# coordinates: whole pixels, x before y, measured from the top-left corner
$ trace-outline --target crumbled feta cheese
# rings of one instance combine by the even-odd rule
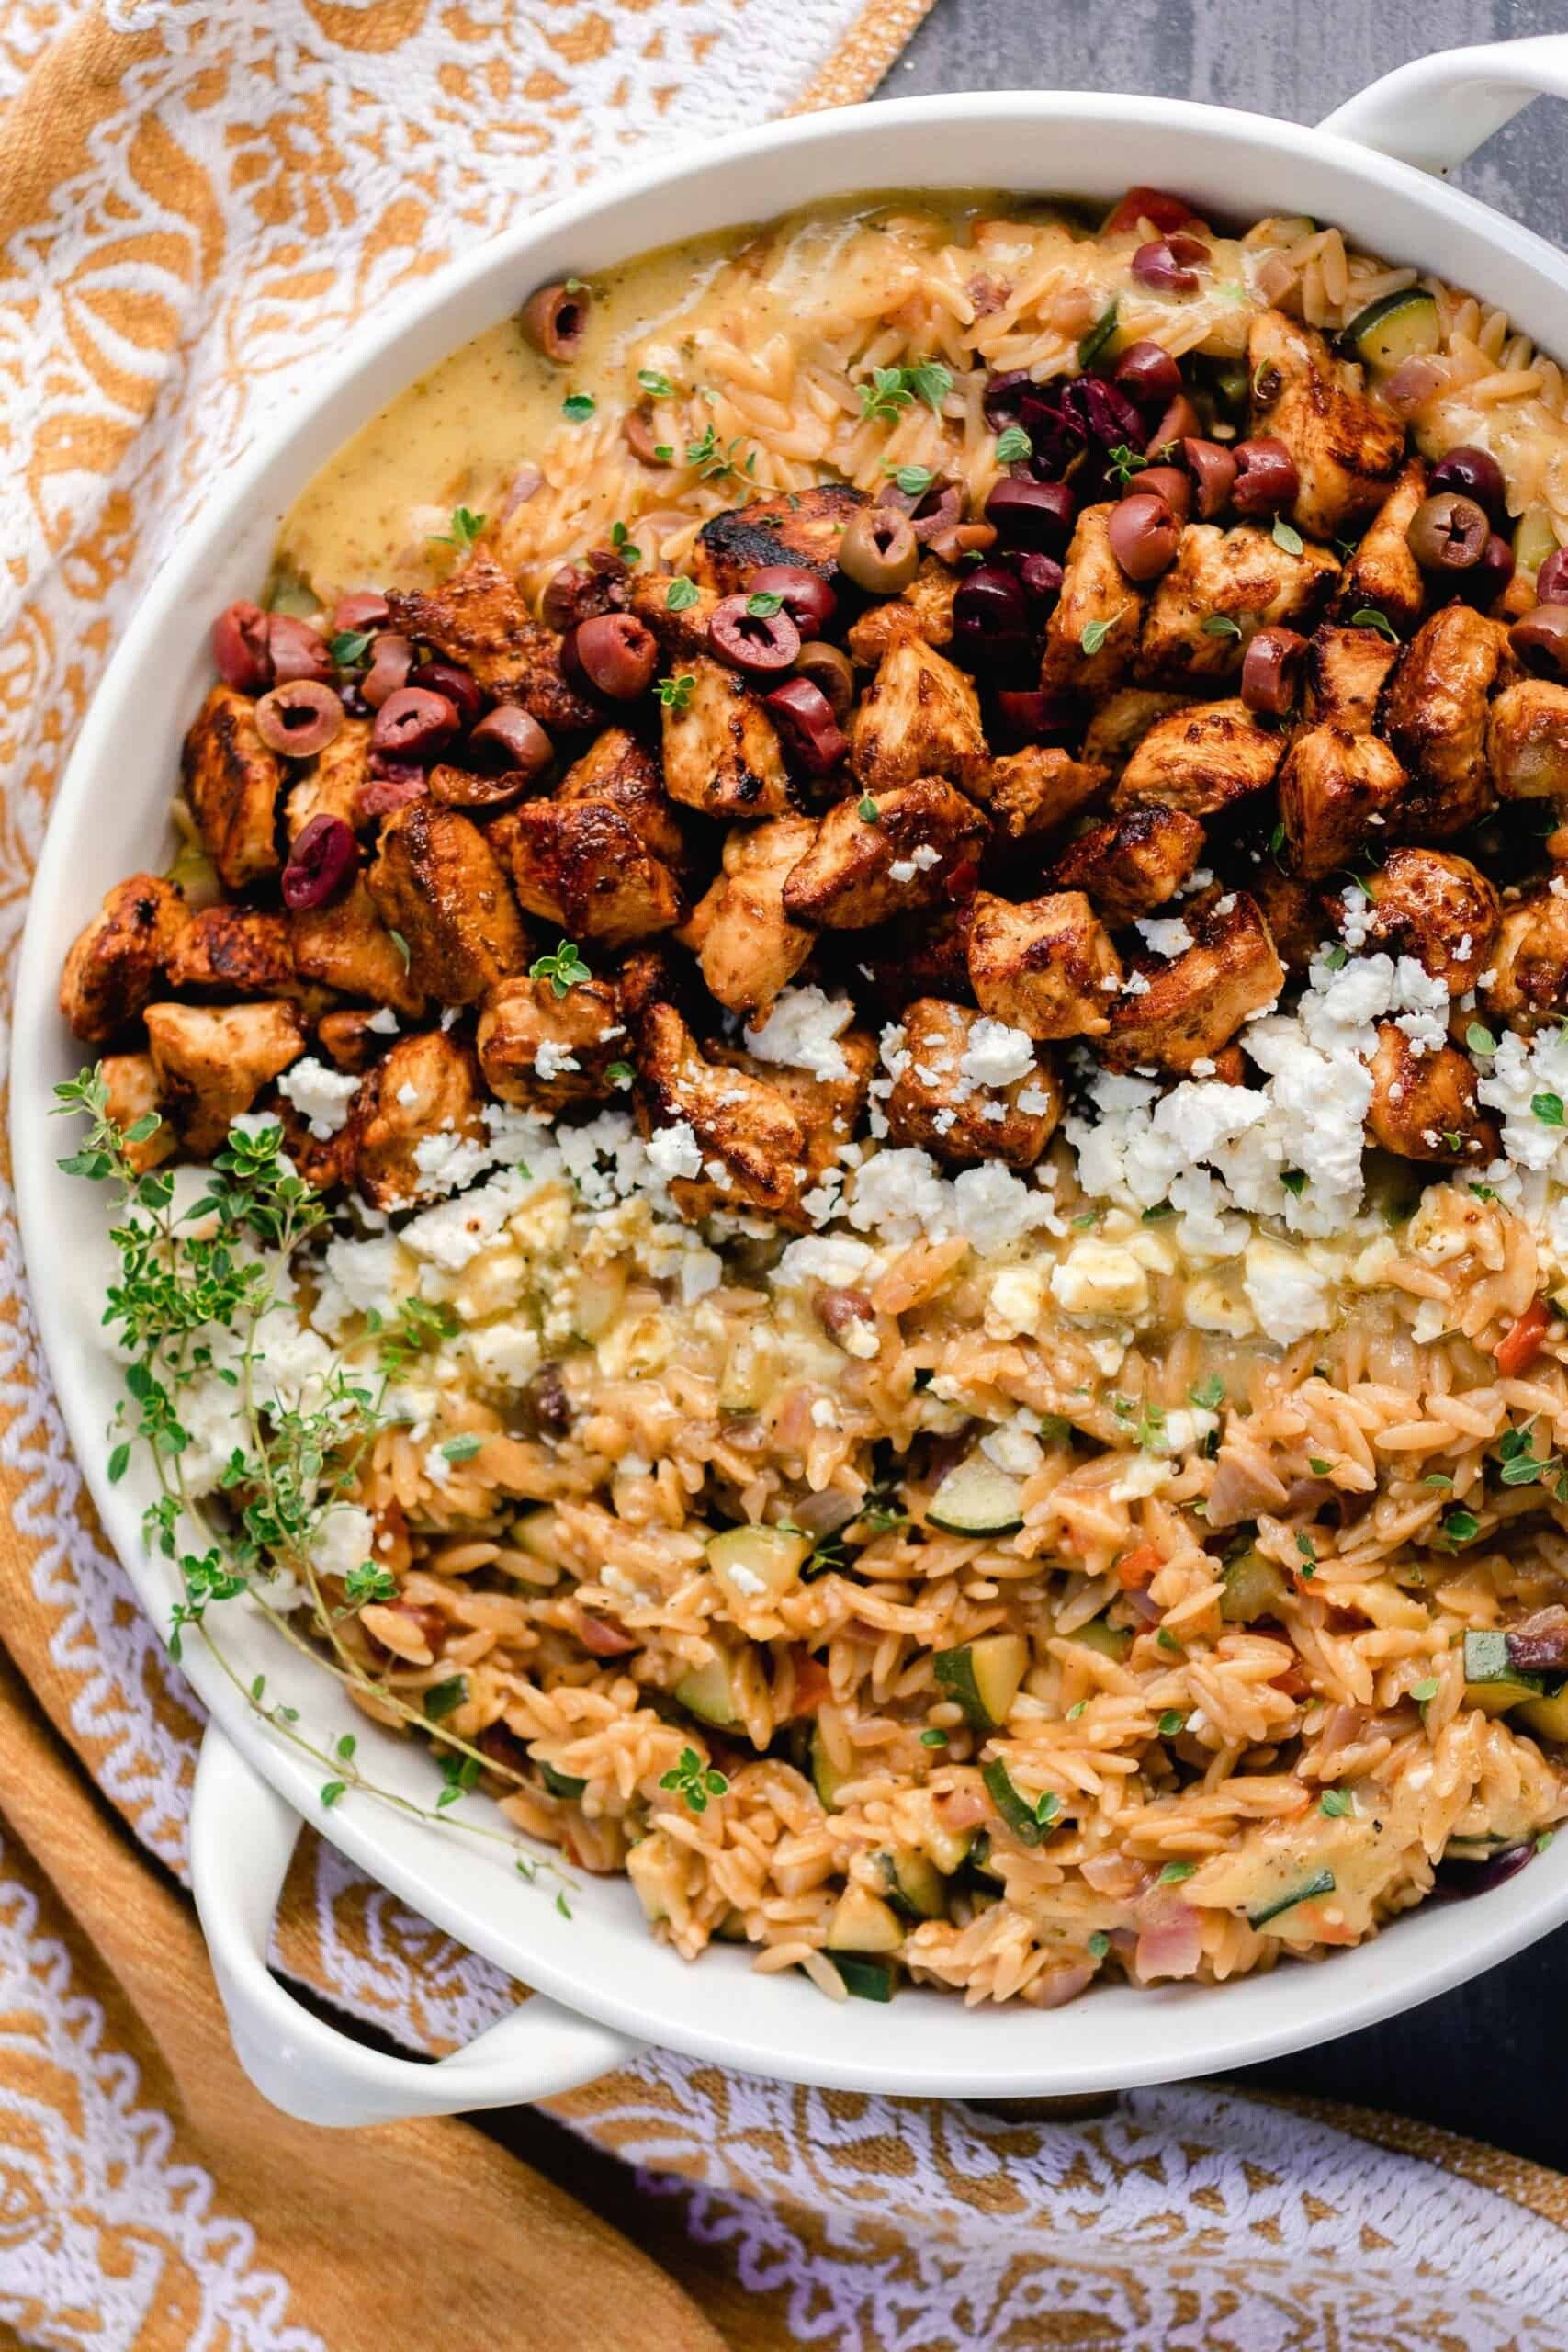
[[[1311,1331],[1326,1328],[1331,1318],[1325,1277],[1298,1251],[1263,1236],[1249,1242],[1243,1258],[1246,1294],[1265,1336],[1286,1347]]]
[[[981,1256],[990,1255],[1023,1238],[1028,1232],[1053,1220],[1052,1206],[999,1161],[991,1160],[960,1173],[951,1186],[952,1223]]]
[[[913,858],[893,860],[888,867],[889,879],[902,887],[914,880],[918,869]]]
[[[405,1247],[421,1258],[448,1272],[457,1272],[469,1264],[525,1203],[531,1190],[529,1180],[518,1170],[499,1170],[482,1185],[422,1213],[405,1225],[400,1237]]]
[[[856,1286],[874,1262],[874,1253],[869,1245],[844,1235],[808,1237],[788,1244],[770,1277],[775,1287],[790,1288],[816,1281],[839,1289]]]
[[[972,1023],[959,1066],[960,1078],[970,1087],[1004,1088],[1024,1077],[1036,1068],[1036,1044],[1026,1032],[993,1018],[982,1017]]]
[[[928,1152],[913,1148],[880,1151],[855,1172],[846,1211],[851,1224],[860,1231],[879,1230],[889,1241],[909,1241],[922,1235],[952,1229],[952,1191]]]
[[[992,1280],[983,1317],[987,1336],[1001,1340],[1036,1333],[1043,1305],[1043,1293],[1048,1277],[1044,1265],[1007,1267]]]
[[[367,1511],[356,1505],[334,1503],[324,1512],[310,1552],[311,1564],[319,1575],[344,1579],[355,1568],[372,1558],[376,1524]]]
[[[820,1397],[814,1400],[811,1408],[811,1419],[815,1428],[830,1429],[837,1427],[837,1412],[833,1401],[828,1397]]]
[[[1010,1423],[987,1431],[981,1439],[979,1450],[995,1466],[1010,1475],[1026,1477],[1041,1467],[1044,1460],[1044,1453],[1038,1438],[1023,1428]]]
[[[854,1005],[849,998],[829,998],[819,987],[807,986],[784,989],[776,1000],[766,1022],[760,1027],[744,1031],[747,1048],[763,1063],[804,1069],[824,1082],[847,1079],[849,1067],[838,1040],[854,1019]]]
[[[368,1032],[384,1035],[395,1035],[399,1034],[400,1024],[396,1013],[389,1007],[381,1007],[367,1020],[365,1026]]]
[[[346,1125],[350,1103],[360,1081],[356,1076],[336,1071],[313,1057],[306,1057],[284,1071],[277,1080],[278,1091],[304,1118],[312,1138],[326,1141]]]
[[[542,1082],[550,1083],[565,1073],[578,1071],[581,1066],[570,1050],[554,1040],[545,1038],[540,1041],[536,1049],[534,1067],[536,1075]]]
[[[1126,1248],[1091,1236],[1077,1242],[1053,1271],[1050,1290],[1058,1302],[1068,1314],[1140,1314],[1149,1306],[1148,1273]]]
[[[679,1178],[694,1179],[703,1173],[703,1155],[694,1132],[689,1121],[679,1121],[655,1130],[648,1141],[647,1149],[649,1161],[660,1176],[667,1181]]]
[[[1139,918],[1134,926],[1151,951],[1161,957],[1168,959],[1186,952],[1194,945],[1193,936],[1186,922],[1179,918]],[[1217,910],[1222,913],[1227,910],[1223,904]]]
[[[467,1333],[465,1349],[481,1381],[498,1389],[517,1390],[523,1388],[539,1368],[543,1350],[537,1334],[524,1322],[506,1318]]]
[[[1151,1454],[1145,1453],[1133,1457],[1114,1483],[1106,1489],[1108,1500],[1120,1503],[1136,1501],[1160,1491],[1171,1482],[1172,1471],[1168,1462]]]

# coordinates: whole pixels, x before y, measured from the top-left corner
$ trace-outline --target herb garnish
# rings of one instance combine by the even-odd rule
[[[669,377],[661,371],[651,368],[644,368],[637,371],[637,382],[642,390],[651,398],[663,399],[673,397],[674,388]]]
[[[471,548],[479,537],[488,518],[484,514],[476,514],[465,506],[459,506],[453,510],[451,516],[451,529],[448,534],[432,535],[434,543],[453,546],[461,552]]]
[[[667,610],[677,612],[688,609],[699,601],[700,593],[696,582],[684,574],[672,579],[666,596]]]
[[[564,998],[573,986],[588,981],[592,978],[591,968],[581,957],[574,943],[562,939],[555,953],[536,959],[529,967],[529,978],[536,979],[547,979],[557,999]]]
[[[679,713],[686,708],[696,684],[695,676],[691,673],[659,679],[656,689],[659,700],[664,707]]]
[[[562,413],[569,421],[574,424],[585,422],[595,413],[596,401],[592,394],[585,392],[574,392],[567,396],[562,402]]]
[[[676,1766],[660,1778],[660,1788],[678,1792],[688,1809],[697,1815],[705,1813],[711,1798],[726,1794],[729,1784],[724,1773],[706,1764],[694,1748],[687,1747],[682,1752]]]

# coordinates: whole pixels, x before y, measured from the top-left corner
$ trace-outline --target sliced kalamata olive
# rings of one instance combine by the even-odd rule
[[[562,641],[562,660],[569,677],[603,699],[619,702],[634,701],[649,689],[658,667],[658,646],[650,630],[631,614],[617,612],[594,616],[579,623]]]
[[[1143,407],[1163,408],[1184,390],[1179,364],[1161,345],[1150,338],[1133,343],[1120,356],[1113,370],[1113,381],[1122,391]]]
[[[1190,515],[1193,498],[1193,484],[1190,476],[1174,464],[1148,467],[1130,479],[1122,496],[1148,494],[1162,498],[1179,522],[1185,523]]]
[[[622,428],[623,438],[631,453],[639,462],[651,467],[666,467],[673,463],[673,451],[670,445],[661,441],[649,406],[645,403],[628,412],[623,420]]]
[[[1201,437],[1186,437],[1179,445],[1181,462],[1193,480],[1198,518],[1204,522],[1212,521],[1229,504],[1237,472],[1237,460],[1232,449]]]
[[[1023,587],[1014,573],[997,565],[982,565],[960,582],[953,603],[953,650],[973,660],[992,660],[1010,657],[1022,639],[1029,621]]]
[[[858,511],[842,533],[839,546],[839,567],[853,584],[874,595],[897,596],[913,578],[919,562],[919,545],[909,519],[887,508],[873,507]]]
[[[1061,393],[1062,413],[1079,426],[1091,445],[1105,453],[1123,445],[1136,448],[1145,421],[1126,393],[1100,378],[1085,375],[1069,381]]]
[[[1424,571],[1439,573],[1466,571],[1481,560],[1491,528],[1485,509],[1473,499],[1448,490],[1427,497],[1416,510],[1404,534],[1411,552]]]
[[[1105,235],[1134,230],[1145,220],[1164,236],[1195,217],[1190,204],[1180,196],[1145,185],[1137,185],[1128,189],[1108,216],[1100,233]]]
[[[1510,542],[1495,531],[1488,534],[1479,562],[1457,577],[1454,583],[1463,600],[1483,610],[1488,610],[1511,582],[1517,562]]]
[[[457,711],[460,724],[464,729],[471,728],[483,709],[484,696],[471,673],[463,666],[439,660],[421,663],[411,673],[409,682],[413,687],[426,689],[445,695]]]
[[[337,674],[327,644],[316,629],[295,616],[274,613],[267,617],[267,642],[275,684],[288,684],[309,679],[330,684]]]
[[[770,615],[752,611],[750,595],[741,593],[720,600],[708,621],[708,644],[716,656],[748,675],[778,676],[791,668],[800,650],[800,632],[784,606]]]
[[[412,664],[413,648],[410,639],[388,631],[376,639],[370,667],[359,683],[358,691],[365,703],[373,710],[378,709],[396,692],[406,685]]]
[[[347,594],[338,600],[332,616],[333,635],[377,630],[385,627],[391,617],[389,599],[379,591],[363,590]]]
[[[1558,548],[1546,557],[1537,571],[1535,594],[1540,604],[1568,604],[1568,549]]]
[[[1308,642],[1299,632],[1285,627],[1271,627],[1258,630],[1247,646],[1241,669],[1240,697],[1248,708],[1262,715],[1283,717],[1296,706]]]
[[[962,522],[963,499],[957,487],[947,483],[933,500],[928,492],[908,516],[919,542],[925,547],[951,532]]]
[[[564,633],[586,616],[581,600],[593,588],[593,576],[583,564],[569,563],[560,567],[547,584],[541,597],[540,616],[547,627]]]
[[[1176,559],[1181,528],[1169,506],[1158,496],[1139,492],[1126,497],[1111,507],[1107,521],[1107,537],[1111,552],[1126,578],[1135,582],[1147,582],[1160,576]]]
[[[1032,606],[1039,606],[1055,601],[1060,591],[1064,576],[1064,566],[1058,559],[1039,551],[1030,550],[1016,559],[1015,571]]]
[[[831,586],[818,573],[804,566],[767,565],[748,575],[747,594],[778,595],[785,611],[803,638],[818,635],[831,625],[837,612],[837,599]]]
[[[1513,624],[1509,631],[1510,646],[1528,669],[1538,674],[1560,679],[1568,678],[1568,604],[1551,603],[1539,605]]]
[[[825,641],[814,640],[803,644],[795,662],[795,674],[812,683],[825,696],[836,719],[841,720],[853,706],[855,692],[854,671],[849,659],[840,649]]]
[[[997,481],[986,502],[986,517],[1004,547],[1036,549],[1057,557],[1065,551],[1073,531],[1077,500],[1067,484],[1010,479]]]
[[[1162,412],[1145,446],[1145,454],[1169,463],[1179,446],[1187,439],[1196,437],[1201,434],[1201,422],[1191,401],[1184,392],[1176,396]]]
[[[942,561],[956,566],[967,558],[988,553],[998,543],[998,533],[993,526],[985,522],[957,522],[926,533],[926,527],[921,522],[915,525],[917,536],[923,537],[923,544]]]
[[[372,729],[372,748],[397,760],[427,764],[458,730],[459,714],[451,700],[441,693],[407,685],[390,695],[378,708]]]
[[[982,400],[983,413],[987,424],[994,433],[998,433],[1010,424],[1017,423],[1021,416],[1025,390],[1035,389],[1027,370],[1019,369],[995,374],[988,379]]]
[[[841,765],[848,753],[848,742],[840,729],[831,704],[822,691],[807,678],[796,674],[771,690],[763,699],[773,722],[790,766],[813,778],[824,777]]]
[[[1198,290],[1201,281],[1197,271],[1182,264],[1174,253],[1169,243],[1164,240],[1141,245],[1134,253],[1130,265],[1131,275],[1141,283],[1162,291],[1190,293]]]
[[[574,280],[544,285],[526,300],[519,315],[519,324],[525,340],[550,360],[563,364],[577,355],[586,326],[591,307],[590,290],[580,281]]]
[[[1481,1894],[1506,1882],[1530,1861],[1536,1850],[1532,1842],[1511,1845],[1480,1860],[1446,1857],[1436,1866],[1437,1885],[1445,1892],[1463,1899]]]
[[[1508,1665],[1518,1672],[1557,1676],[1568,1674],[1568,1615],[1560,1607],[1540,1611],[1536,1618],[1506,1632],[1506,1647]]]
[[[258,735],[269,749],[297,759],[313,756],[333,741],[341,730],[344,714],[340,697],[330,686],[310,678],[274,686],[256,702],[254,717]]]
[[[359,846],[352,828],[340,817],[322,814],[310,818],[293,842],[281,877],[280,889],[285,904],[293,910],[320,907],[337,898],[352,879],[359,865]]]
[[[268,616],[254,603],[241,599],[230,605],[215,620],[211,633],[212,652],[220,678],[228,686],[247,694],[261,694],[272,682],[273,673],[268,643]]]
[[[1237,513],[1250,519],[1279,514],[1294,503],[1300,489],[1299,472],[1294,460],[1283,441],[1275,436],[1262,436],[1236,442],[1232,452],[1237,469],[1231,497]]]
[[[1454,492],[1483,506],[1494,526],[1506,519],[1506,480],[1496,459],[1486,450],[1467,444],[1450,451],[1432,468],[1428,486],[1431,493]]]
[[[519,773],[525,781],[533,781],[547,770],[554,758],[554,746],[548,734],[532,716],[514,702],[496,705],[471,730],[468,740],[468,753],[486,773]]]

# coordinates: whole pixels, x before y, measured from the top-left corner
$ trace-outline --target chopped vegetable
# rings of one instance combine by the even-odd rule
[[[973,1729],[993,1731],[1006,1723],[1029,1663],[1027,1641],[1018,1634],[989,1635],[956,1648],[935,1653],[932,1661],[937,1682],[947,1697],[959,1703]]]
[[[1506,1377],[1515,1377],[1527,1369],[1539,1352],[1550,1323],[1550,1311],[1545,1297],[1537,1295],[1494,1349],[1495,1361],[1499,1373]]]
[[[971,1536],[1009,1534],[1022,1527],[1021,1478],[1000,1470],[977,1453],[968,1456],[941,1479],[926,1512],[930,1523],[948,1532]]]

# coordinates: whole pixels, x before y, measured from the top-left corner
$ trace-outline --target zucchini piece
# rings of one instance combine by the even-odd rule
[[[555,1535],[556,1513],[554,1506],[545,1506],[519,1515],[513,1522],[512,1540],[515,1546],[547,1566],[558,1568],[562,1566],[559,1546]]]
[[[1029,1663],[1028,1645],[1021,1635],[996,1634],[950,1650],[935,1652],[932,1662],[937,1682],[948,1698],[959,1703],[971,1727],[983,1731],[996,1730],[1005,1724]]]
[[[834,1952],[833,1960],[848,1993],[852,1996],[885,2003],[892,2000],[894,1990],[894,1971],[886,1961]]]
[[[968,1870],[974,1873],[987,1878],[997,1883],[1001,1882],[1002,1874],[993,1862],[990,1835],[987,1830],[981,1830],[976,1836],[966,1859]]]
[[[581,1795],[587,1788],[587,1781],[562,1772],[549,1763],[541,1761],[540,1771],[547,1791],[558,1799],[574,1800]]]
[[[1016,1789],[1002,1760],[998,1758],[983,1768],[982,1778],[1002,1819],[1022,1844],[1032,1847],[1040,1844],[1047,1833],[1047,1826],[1041,1823],[1032,1805]]]
[[[833,1764],[819,1727],[813,1725],[810,1745],[810,1767],[811,1778],[819,1800],[826,1810],[832,1811],[839,1809],[840,1790],[853,1775],[842,1772]]]
[[[835,1907],[828,1930],[827,1948],[831,1952],[886,1954],[897,1951],[903,1942],[904,1929],[898,1918],[887,1904],[858,1883],[851,1882]]]
[[[730,1345],[720,1378],[717,1400],[722,1416],[742,1416],[759,1410],[777,1385],[773,1342],[769,1332],[747,1329],[738,1333]]]
[[[1513,549],[1517,568],[1534,574],[1557,548],[1558,541],[1551,525],[1549,509],[1542,504],[1533,503],[1526,509],[1517,524],[1513,536]]]
[[[1537,1737],[1558,1742],[1568,1742],[1568,1683],[1551,1695],[1522,1702],[1517,1709],[1517,1722]]]
[[[1391,370],[1411,357],[1436,351],[1440,338],[1440,323],[1435,297],[1416,287],[1383,296],[1366,307],[1345,327],[1339,341],[1345,353],[1377,369]]]
[[[946,1910],[946,1890],[942,1878],[929,1857],[913,1848],[901,1847],[879,1853],[874,1860],[884,1883],[886,1902],[899,1917],[910,1923],[944,1917]]]
[[[1076,1628],[1071,1634],[1063,1637],[1115,1661],[1123,1660],[1131,1645],[1132,1634],[1124,1629],[1112,1629],[1104,1617],[1097,1617]]]
[[[1021,1498],[1022,1480],[996,1467],[980,1453],[972,1453],[942,1478],[926,1510],[931,1525],[962,1536],[999,1536],[1017,1532],[1022,1525]]]
[[[1508,1660],[1506,1634],[1502,1631],[1467,1632],[1462,1642],[1466,1701],[1490,1715],[1500,1714],[1524,1701],[1545,1699],[1551,1687],[1544,1676],[1517,1669]]]
[[[953,1831],[941,1823],[932,1812],[928,1815],[928,1822],[921,1834],[922,1846],[938,1872],[949,1878],[963,1867],[976,1842],[976,1833],[971,1830]]]
[[[731,1604],[743,1614],[749,1609],[776,1601],[796,1587],[801,1570],[814,1547],[809,1535],[771,1525],[754,1524],[730,1528],[710,1539],[706,1548],[707,1562]]]
[[[1223,1570],[1224,1589],[1221,1599],[1221,1616],[1224,1622],[1248,1623],[1264,1617],[1280,1617],[1292,1590],[1281,1568],[1249,1544],[1226,1562]]]
[[[1247,1911],[1247,1923],[1256,1930],[1303,1902],[1335,1891],[1337,1881],[1332,1870],[1325,1868],[1318,1871],[1300,1885],[1280,1897],[1267,1902]]]
[[[673,1696],[687,1712],[716,1728],[733,1728],[740,1722],[733,1694],[731,1660],[726,1652],[717,1649],[713,1659],[685,1674],[674,1687]]]

